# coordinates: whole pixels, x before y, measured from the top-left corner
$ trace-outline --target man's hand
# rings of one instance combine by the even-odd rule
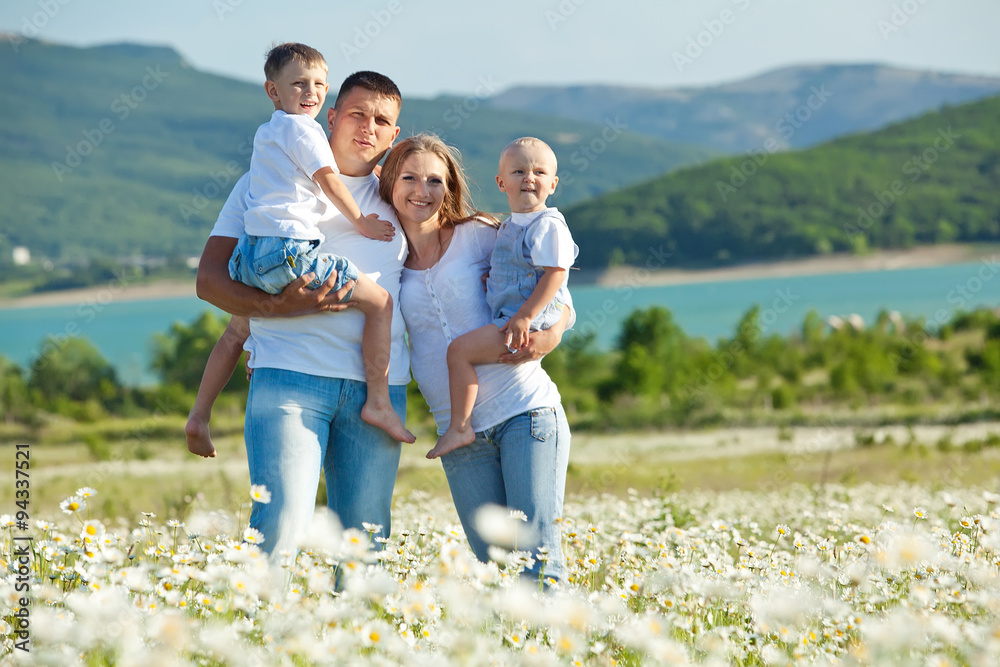
[[[287,285],[275,298],[276,307],[273,315],[289,317],[312,314],[320,312],[338,312],[355,305],[355,301],[341,302],[354,286],[355,281],[350,281],[336,291],[329,291],[334,288],[337,278],[337,272],[333,271],[327,281],[315,290],[308,287],[309,283],[315,279],[315,275],[311,273],[305,274]]]
[[[348,293],[353,285],[353,280],[334,293],[329,293],[336,283],[336,272],[331,273],[330,278],[316,290],[309,289],[308,285],[314,278],[314,274],[307,274],[291,282],[280,294],[270,294],[231,279],[228,268],[229,260],[238,239],[214,236],[208,239],[199,264],[196,286],[198,297],[229,313],[246,317],[287,317],[312,314],[319,312],[335,312],[357,304],[355,302],[339,303]]]

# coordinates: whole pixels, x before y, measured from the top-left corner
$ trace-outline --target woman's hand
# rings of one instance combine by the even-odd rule
[[[501,355],[498,360],[501,363],[517,364],[540,359],[552,351],[560,344],[563,333],[570,319],[570,310],[566,308],[561,319],[554,325],[548,329],[529,333],[527,346],[514,352]]]
[[[512,353],[505,353],[498,358],[499,363],[507,363],[516,364],[540,359],[557,347],[561,339],[561,332],[557,334],[551,328],[546,330],[531,332],[528,338],[528,345]]]

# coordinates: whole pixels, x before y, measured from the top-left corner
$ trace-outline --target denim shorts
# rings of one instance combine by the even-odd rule
[[[239,239],[229,263],[229,271],[232,279],[273,294],[281,292],[287,285],[303,275],[312,272],[316,278],[307,286],[311,289],[317,289],[329,278],[332,271],[337,270],[336,283],[332,291],[336,291],[349,281],[358,279],[358,268],[344,257],[318,251],[319,241],[265,236],[255,236],[243,234]],[[353,295],[353,289],[342,301],[349,301]]]
[[[561,320],[563,316],[563,309],[567,306],[553,298],[531,322],[529,329],[531,331],[536,331],[545,330],[553,326]],[[501,313],[492,321],[494,325],[501,329],[506,325],[511,316]]]

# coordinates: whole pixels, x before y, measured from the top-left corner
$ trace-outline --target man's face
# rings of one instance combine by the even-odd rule
[[[401,130],[396,124],[400,110],[400,102],[379,95],[364,88],[356,87],[344,96],[338,108],[328,110],[330,142],[339,170],[346,176],[363,176],[368,174],[388,150]]]

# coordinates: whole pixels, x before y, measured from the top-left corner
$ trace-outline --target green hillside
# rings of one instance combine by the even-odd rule
[[[0,81],[9,100],[0,134],[0,263],[10,263],[12,246],[26,246],[35,258],[49,258],[57,264],[130,255],[182,257],[198,254],[233,181],[247,168],[253,131],[273,110],[260,86],[195,71],[172,49],[131,45],[78,48],[26,40],[15,49],[0,50]],[[466,153],[472,179],[484,186],[480,205],[499,211],[505,204],[493,184],[496,157],[507,140],[530,133],[552,140],[558,153],[568,156],[602,136],[603,126],[526,113],[480,108],[476,98],[403,101],[402,135],[436,128]],[[705,160],[710,152],[623,133],[615,135],[590,162],[566,161],[559,203],[565,205],[661,174],[674,167]]]
[[[643,265],[652,253],[672,252],[672,266],[705,266],[800,257],[842,251],[862,252],[869,248],[904,248],[912,245],[957,241],[997,241],[1000,229],[1000,96],[932,113],[868,134],[859,134],[799,152],[746,154],[679,171],[567,209],[567,218],[581,249],[579,265],[592,268],[618,263]]]

